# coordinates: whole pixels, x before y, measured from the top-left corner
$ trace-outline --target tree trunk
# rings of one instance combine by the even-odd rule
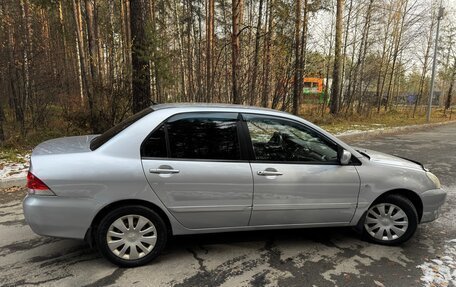
[[[202,37],[202,15],[201,10],[199,7],[197,11],[198,17],[198,29],[195,29],[196,31],[195,39],[197,39],[197,46],[196,50],[198,51],[197,54],[197,61],[196,74],[198,90],[197,95],[197,101],[203,101],[204,95],[203,91],[204,89],[204,76],[202,75],[203,67],[202,53],[200,52],[202,48],[201,49]]]
[[[349,43],[348,39],[349,33],[351,27],[350,26],[352,16],[353,0],[350,0],[349,6],[348,8],[348,12],[345,31],[343,53],[341,73],[342,73],[341,77],[341,81],[340,100],[341,102],[345,101],[345,90],[344,88],[345,84],[346,66],[347,50]],[[333,25],[334,17],[331,17],[331,47],[333,43],[332,41]],[[325,93],[325,97],[327,97],[326,92],[327,94],[327,90]],[[356,31],[355,33],[355,39],[356,37]],[[329,74],[328,76],[327,80],[328,78],[329,80]],[[350,67],[350,71],[352,70]],[[358,18],[357,16],[356,19]],[[329,67],[328,70],[329,72]]]
[[[68,51],[67,37],[66,33],[64,17],[62,2],[64,0],[59,0],[58,5],[59,3],[59,21],[62,37],[62,39],[64,54],[63,60],[64,62],[63,77],[65,82],[64,85],[66,90],[67,96],[70,96],[70,78],[68,74],[70,69],[69,68],[68,60],[70,57]]]
[[[122,69],[126,75],[125,80],[121,82],[126,88],[131,99],[132,88],[131,71],[132,64],[131,59],[131,37],[130,20],[129,22],[130,16],[130,0],[121,0],[120,7],[121,5],[121,25],[123,37],[122,39],[123,53],[123,60]]]
[[[381,54],[380,65],[378,69],[377,82],[376,87],[377,113],[381,112],[380,111],[383,97],[383,85],[384,79],[382,80],[382,73],[385,62],[386,57],[388,53],[387,48],[388,48],[387,41],[389,33],[389,28],[391,24],[391,18],[387,19],[387,24],[385,32],[383,35],[382,53]],[[389,63],[387,61],[387,66],[385,69],[385,79],[388,68]]]
[[[454,83],[456,80],[456,57],[454,57],[453,62],[452,72],[451,74],[449,86],[448,90],[447,97],[445,104],[445,111],[449,109],[451,106]]]
[[[79,62],[81,74],[82,83],[81,87],[83,91],[81,94],[82,96],[86,94],[89,106],[90,118],[90,126],[95,129],[97,125],[95,118],[94,110],[93,91],[91,84],[87,76],[86,62],[86,58],[84,46],[84,41],[83,28],[82,17],[81,13],[80,0],[73,0],[73,9],[76,26],[76,30],[78,50],[79,54]]]
[[[101,91],[102,91],[104,82],[104,77],[105,71],[103,63],[104,63],[103,43],[100,41],[104,38],[101,37],[99,21],[99,8],[97,2],[97,0],[93,0],[94,11],[93,24],[95,36],[95,43],[97,50],[97,63],[98,77],[97,88]],[[109,28],[108,31],[110,30]]]
[[[73,15],[76,26],[75,30],[76,38],[76,48],[77,64],[78,72],[77,70],[78,75],[80,94],[81,106],[84,105],[84,98],[86,93],[85,89],[86,89],[85,66],[85,59],[83,53],[84,49],[83,34],[82,28],[80,24],[82,20],[80,16],[81,15],[80,6],[80,2],[73,0]]]
[[[300,55],[301,57],[300,48],[300,34],[301,30],[300,26],[301,22],[301,0],[296,0],[295,13],[295,34],[294,53],[295,57],[294,68],[293,96],[293,104],[292,113],[298,116],[299,110],[299,97],[301,92],[300,89],[300,84],[302,81],[300,65],[301,64]]]
[[[334,56],[335,54],[334,62],[333,77],[331,97],[330,110],[331,114],[337,114],[339,110],[340,92],[340,78],[341,56],[342,35],[343,23],[343,14],[344,0],[337,0],[336,20],[335,43],[335,48]]]
[[[232,69],[232,102],[235,104],[241,104],[242,100],[241,98],[240,83],[241,66],[240,65],[240,28],[241,18],[243,6],[243,0],[233,0],[232,7]]]
[[[125,14],[126,18],[125,21],[126,27],[126,31],[127,35],[126,36],[127,46],[129,49],[130,53],[128,53],[129,63],[131,67],[131,61],[132,61],[131,57],[132,35],[130,19],[131,17],[131,6],[130,1],[132,0],[123,0],[125,8]]]
[[[182,91],[178,98],[181,101],[187,101],[187,91],[186,76],[185,71],[186,73],[183,46],[184,46],[182,33],[180,21],[178,13],[178,5],[176,0],[174,0],[173,5],[174,3],[174,12],[175,20],[177,24],[177,38],[179,54],[180,76]]]
[[[344,94],[342,91],[345,87],[341,84],[340,90],[339,101],[339,107],[344,106],[350,106],[351,99],[353,95],[353,88],[358,76],[356,71],[357,67],[357,62],[355,61],[357,41],[352,41],[352,50],[350,62],[350,66],[348,76],[348,84],[346,88]],[[355,13],[354,32],[353,39],[357,39],[358,37],[359,18],[361,13]],[[345,96],[342,98],[342,94]]]
[[[306,61],[307,49],[307,37],[308,15],[308,0],[304,0],[303,15],[302,24],[302,28],[300,48],[300,57],[299,71],[300,79],[301,79],[298,83],[298,96],[297,100],[298,112],[301,105],[301,102],[303,90],[303,80],[305,76]]]
[[[214,0],[207,0],[206,7],[207,12],[206,25],[206,92],[205,90],[206,97],[206,101],[210,102],[213,96],[212,94],[213,78],[213,74],[212,69],[213,67],[212,60],[214,32]]]
[[[228,49],[228,44],[224,45],[224,70],[224,93],[223,93],[225,97],[222,97],[222,100],[226,102],[230,102],[231,97],[232,93],[231,88],[231,79],[229,71],[230,67],[230,63]],[[222,0],[221,3],[221,8],[223,12],[223,19],[224,25],[223,29],[224,33],[224,37],[229,40],[230,32],[230,23],[228,20],[226,4],[226,0]]]
[[[152,98],[159,103],[163,103],[163,92],[162,88],[161,77],[159,73],[159,42],[158,44],[159,30],[162,28],[160,24],[160,14],[164,11],[161,4],[159,8],[157,13],[156,10],[156,0],[151,0],[153,1],[149,1],[150,9],[150,13],[152,34],[154,38],[157,42],[153,44],[153,48],[150,56],[152,60],[148,63],[153,66],[150,67],[151,83],[152,88],[151,93]],[[157,23],[159,27],[157,30]]]
[[[194,20],[193,11],[193,5],[191,0],[186,0],[187,10],[187,32],[186,36],[187,52],[187,61],[186,61],[188,72],[187,71],[188,77],[188,97],[190,102],[195,101],[194,88],[194,61],[193,63],[194,52],[192,38],[192,33]]]
[[[22,102],[21,100],[22,107],[21,107],[23,115],[21,115],[22,120],[21,123],[21,131],[22,135],[25,135],[25,111],[27,108],[31,90],[30,75],[30,59],[32,58],[30,54],[31,49],[30,46],[31,45],[30,40],[30,31],[29,14],[28,16],[29,11],[29,7],[28,0],[20,0],[20,3],[22,11],[22,18],[23,28],[22,32],[24,36],[23,57],[23,72],[24,86],[23,88],[24,92],[24,96]]]
[[[106,42],[108,52],[106,54],[106,65],[104,68],[104,73],[103,77],[107,88],[102,90],[106,98],[107,107],[110,111],[109,116],[109,121],[110,125],[114,125],[116,122],[118,111],[118,100],[119,94],[115,91],[121,90],[125,90],[123,83],[125,79],[125,74],[122,66],[125,66],[126,59],[125,58],[125,39],[123,35],[119,40],[119,47],[116,47],[115,43],[116,33],[114,21],[115,13],[115,2],[111,2],[109,5],[109,37],[107,37]],[[125,33],[125,20],[124,22],[125,12],[124,6],[121,0],[120,7],[121,15],[120,24],[122,33]],[[121,53],[120,60],[116,62],[116,55],[119,50]]]
[[[248,95],[250,98],[250,105],[254,105],[256,101],[257,97],[256,92],[256,85],[258,73],[259,60],[260,48],[260,34],[262,22],[263,12],[263,0],[259,0],[259,8],[257,24],[256,29],[255,39],[254,58],[253,66],[252,70],[252,79],[250,85],[249,93]]]
[[[98,76],[99,76],[97,58],[98,60],[98,50],[96,40],[95,28],[94,23],[94,0],[85,0],[86,18],[87,27],[88,49],[88,53],[90,80],[88,80],[88,89],[92,96],[89,100],[89,105],[91,116],[91,126],[94,132],[99,132],[98,129],[99,125],[96,119],[97,118],[96,114],[95,109],[99,109],[98,108],[97,98],[99,93],[98,90],[99,81]]]
[[[146,108],[150,105],[150,66],[149,62],[145,57],[144,53],[147,48],[148,43],[146,34],[147,14],[147,0],[131,0],[130,5],[130,12],[131,10],[130,20],[132,40],[132,49],[131,53],[132,61],[132,80],[133,84],[132,107],[133,112],[136,113]]]
[[[5,74],[8,75],[8,84],[11,92],[9,97],[10,101],[10,106],[12,106],[14,110],[14,115],[15,121],[20,124],[21,130],[25,130],[25,113],[23,101],[24,95],[23,91],[21,91],[21,86],[23,86],[19,73],[19,69],[18,64],[15,58],[15,48],[14,27],[5,24],[7,39],[7,49],[8,53],[7,57],[7,70]],[[0,3],[3,7],[4,3]]]
[[[77,35],[76,38],[76,42],[75,40],[76,48],[77,68],[78,80],[79,88],[80,102],[82,107],[84,104],[85,86],[83,76],[84,70],[83,72],[84,63],[83,65],[84,61],[85,60],[81,59],[81,54],[79,40]]]
[[[424,56],[424,61],[421,74],[419,85],[418,94],[415,100],[414,108],[412,117],[415,117],[418,105],[420,104],[424,90],[424,85],[428,68],[428,61],[431,48],[432,44],[435,20],[434,21],[435,18],[433,14],[431,18],[431,23],[429,32],[428,39]]]
[[[1,91],[0,89],[0,145],[2,145],[5,139],[4,126],[5,118],[3,109],[3,105],[6,100],[5,100],[8,96],[8,92],[6,89],[2,89]],[[0,20],[0,37],[8,39],[8,35],[6,31],[7,30],[6,26],[2,20]],[[4,67],[0,67],[0,79],[4,74],[6,77],[7,71],[6,66]],[[4,3],[0,4],[0,17],[4,15],[4,8],[3,4]],[[7,84],[7,80],[5,79],[1,79],[0,81],[0,85],[4,83],[5,85]],[[0,49],[1,53],[2,49]],[[10,63],[8,63],[9,67]]]
[[[361,110],[363,98],[363,82],[365,81],[364,76],[365,67],[365,63],[367,52],[369,41],[370,30],[371,22],[372,6],[374,0],[370,0],[369,3],[365,20],[365,25],[363,29],[362,48],[360,51],[360,56],[359,61],[360,65],[359,74],[359,79],[358,88],[355,87],[355,90],[357,98],[357,102],[358,106],[357,113],[361,113]]]
[[[1,100],[0,101],[0,146],[5,141],[4,124],[5,118],[3,110],[3,104]]]
[[[266,107],[268,106],[270,82],[270,78],[271,48],[272,30],[273,26],[273,19],[274,13],[273,15],[274,0],[269,0],[269,5],[267,6],[269,11],[266,13],[268,22],[267,27],[267,31],[265,43],[264,54],[265,52],[264,59],[264,64],[263,68],[264,74],[263,85],[263,89],[261,101],[261,106]]]
[[[329,85],[330,69],[331,58],[333,46],[333,40],[332,42],[333,37],[334,27],[334,18],[333,16],[331,20],[330,37],[330,41],[329,50],[327,56],[326,73],[325,80],[326,78],[323,101],[321,109],[321,116],[323,116],[325,112],[327,106],[328,100]],[[344,47],[343,59],[344,58],[342,66],[342,74],[344,74],[345,66],[345,59],[347,43],[346,44],[347,38],[346,36],[345,40]],[[350,12],[349,14],[348,21],[350,20]],[[347,25],[349,25],[348,22]]]
[[[403,5],[403,12],[399,23],[397,27],[396,25],[396,29],[393,35],[393,44],[394,48],[393,52],[392,65],[391,74],[388,85],[387,92],[387,96],[385,104],[385,111],[387,110],[390,104],[393,87],[393,82],[396,71],[396,65],[400,50],[400,47],[404,25],[406,14],[408,4],[408,0],[405,0],[405,2],[400,4]]]

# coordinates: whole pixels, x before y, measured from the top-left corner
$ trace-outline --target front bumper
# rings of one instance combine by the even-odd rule
[[[23,208],[25,219],[33,231],[39,235],[56,237],[80,239],[84,239],[85,234],[90,226],[95,213],[98,207],[94,200],[85,198],[74,198],[55,196],[39,196],[27,195],[23,202]]]
[[[423,213],[422,217],[421,222],[422,223],[430,222],[436,220],[439,216],[441,207],[444,203],[446,198],[447,192],[442,189],[434,189],[423,192],[420,195],[423,205]]]

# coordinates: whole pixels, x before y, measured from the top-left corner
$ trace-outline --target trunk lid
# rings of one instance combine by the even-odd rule
[[[85,136],[81,136],[65,137],[49,140],[42,143],[37,146],[32,152],[32,156],[47,155],[63,154],[76,153],[91,152],[90,145],[91,140],[98,135],[87,135]]]

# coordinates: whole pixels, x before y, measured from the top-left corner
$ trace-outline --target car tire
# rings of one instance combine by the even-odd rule
[[[155,212],[147,207],[136,205],[129,205],[117,208],[109,213],[101,219],[95,234],[95,241],[99,250],[104,257],[114,264],[123,267],[135,267],[147,264],[158,256],[165,246],[167,241],[167,227],[162,218]]]
[[[415,207],[409,199],[403,196],[396,194],[392,194],[373,203],[365,214],[361,225],[364,238],[375,243],[385,245],[398,245],[405,242],[411,238],[417,229],[418,223],[418,215]]]

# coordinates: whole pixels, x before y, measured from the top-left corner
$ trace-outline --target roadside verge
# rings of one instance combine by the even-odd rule
[[[418,131],[436,127],[444,125],[452,124],[456,124],[456,121],[448,121],[444,122],[441,122],[425,124],[409,125],[396,127],[375,129],[363,131],[348,131],[337,134],[335,136],[344,141],[364,140],[370,138],[381,136],[393,135],[403,133]]]

